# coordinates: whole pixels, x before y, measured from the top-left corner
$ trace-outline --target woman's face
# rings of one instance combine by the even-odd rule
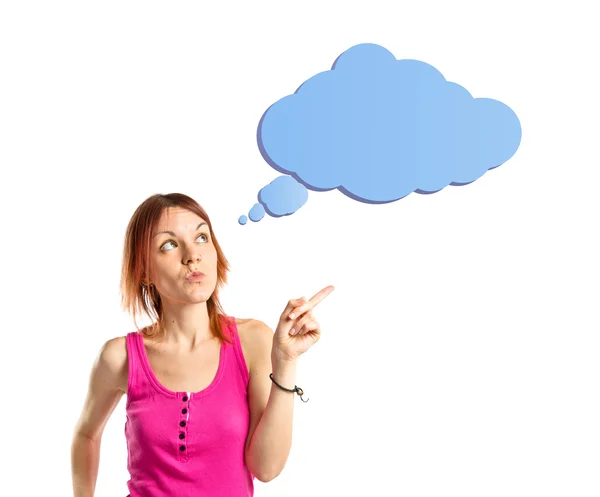
[[[206,302],[215,290],[217,281],[217,254],[210,235],[210,231],[205,220],[190,211],[176,207],[164,209],[151,244],[151,281],[155,286],[165,304],[170,303],[187,304]],[[205,276],[193,277],[193,272],[201,272]]]

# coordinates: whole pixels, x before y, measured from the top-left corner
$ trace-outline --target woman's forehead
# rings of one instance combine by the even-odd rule
[[[195,213],[183,208],[173,207],[164,210],[158,222],[157,231],[181,231],[196,230],[199,224],[207,222],[204,219]]]

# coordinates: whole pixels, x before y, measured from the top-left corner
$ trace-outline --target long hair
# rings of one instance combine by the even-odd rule
[[[150,254],[153,234],[157,228],[161,216],[164,210],[171,207],[180,207],[195,213],[207,222],[217,255],[217,283],[214,291],[206,303],[209,317],[210,327],[218,341],[232,343],[230,337],[223,332],[222,318],[228,319],[219,300],[219,289],[227,283],[227,276],[230,266],[215,236],[208,214],[195,200],[181,193],[171,193],[169,194],[156,194],[149,197],[137,207],[128,224],[124,242],[120,287],[121,291],[121,302],[124,309],[132,315],[136,328],[148,337],[154,337],[163,326],[163,307],[160,296],[154,285],[148,285],[148,278],[151,266]],[[144,312],[150,319],[155,321],[152,327],[140,330],[136,320]]]

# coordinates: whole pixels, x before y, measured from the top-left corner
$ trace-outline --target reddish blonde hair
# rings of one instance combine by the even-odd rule
[[[150,258],[152,239],[163,211],[171,207],[179,207],[195,213],[207,222],[213,244],[217,254],[217,285],[207,304],[210,326],[214,336],[231,344],[231,338],[224,333],[221,318],[226,317],[219,300],[219,289],[227,283],[227,276],[230,266],[214,234],[211,222],[207,213],[197,202],[188,196],[178,193],[156,194],[149,197],[137,207],[128,224],[125,235],[121,276],[121,300],[123,308],[131,314],[137,329],[147,336],[154,337],[159,331],[152,332],[145,328],[140,331],[136,318],[143,313],[155,321],[152,327],[163,328],[163,309],[160,296],[154,285],[148,285],[148,277],[152,262]]]

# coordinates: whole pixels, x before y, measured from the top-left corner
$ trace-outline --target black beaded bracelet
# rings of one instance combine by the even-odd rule
[[[280,388],[286,391],[291,392],[296,392],[300,397],[303,402],[308,402],[309,399],[303,400],[302,396],[304,393],[302,389],[297,386],[296,385],[294,389],[288,389],[279,384],[275,381],[273,377],[273,373],[272,372],[269,376],[272,381]]]

